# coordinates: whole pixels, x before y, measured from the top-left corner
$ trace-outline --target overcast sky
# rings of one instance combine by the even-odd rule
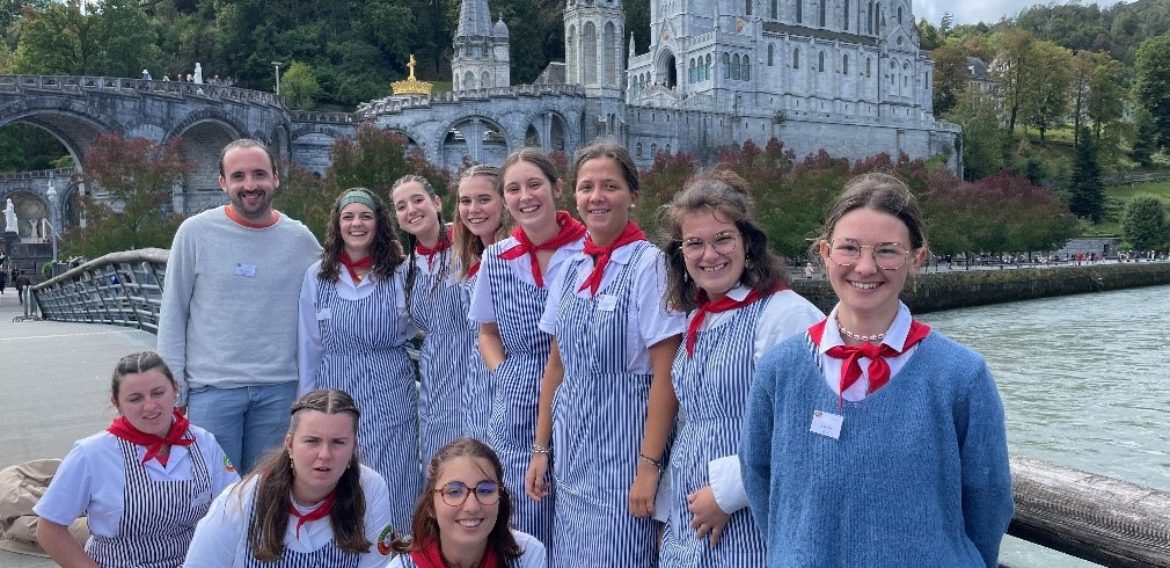
[[[916,19],[924,19],[937,26],[940,22],[943,14],[950,11],[954,17],[954,24],[974,24],[979,22],[994,23],[1005,17],[1013,18],[1027,7],[1037,4],[1046,4],[1048,1],[1022,0],[913,0],[913,9]],[[1117,3],[1117,0],[1084,0],[1082,4],[1089,5],[1096,3],[1103,7],[1110,6]],[[1068,1],[1059,0],[1054,3],[1062,4]]]

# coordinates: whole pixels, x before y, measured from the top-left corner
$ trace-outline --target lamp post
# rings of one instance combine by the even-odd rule
[[[49,237],[52,243],[53,265],[52,271],[55,272],[58,259],[57,229],[58,225],[59,209],[57,202],[58,194],[54,186],[53,179],[54,178],[50,177],[48,187],[46,191],[46,196],[49,202],[51,219],[50,226],[50,233]]]
[[[272,64],[275,69],[275,94],[280,96],[280,68],[284,63],[277,61],[273,61]]]

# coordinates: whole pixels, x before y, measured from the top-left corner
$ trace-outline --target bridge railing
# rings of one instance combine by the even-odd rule
[[[0,93],[21,94],[28,92],[58,91],[75,93],[83,91],[93,91],[129,93],[145,93],[174,96],[191,96],[209,99],[268,105],[281,108],[286,106],[282,97],[269,92],[203,83],[175,81],[146,80],[120,77],[56,75],[0,75]]]
[[[1111,568],[1170,568],[1170,493],[1019,456],[1012,456],[1011,464],[1016,512],[1008,533],[1030,542]],[[45,319],[97,323],[134,327],[157,333],[164,274],[169,251],[161,249],[143,249],[110,254],[85,264],[32,288],[33,297]]]
[[[45,320],[108,324],[135,328],[157,333],[165,269],[169,254],[168,250],[151,248],[109,254],[63,273],[32,288],[32,298]]]

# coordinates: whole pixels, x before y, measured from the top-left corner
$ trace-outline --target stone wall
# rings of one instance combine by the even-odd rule
[[[959,270],[941,273],[921,274],[908,281],[902,299],[914,313],[921,313],[1064,295],[1077,294],[1147,286],[1170,284],[1170,262],[1147,263],[1102,263],[1078,267],[1034,268],[995,270]],[[793,289],[810,300],[826,313],[835,305],[836,297],[826,280],[795,279],[791,284]]]

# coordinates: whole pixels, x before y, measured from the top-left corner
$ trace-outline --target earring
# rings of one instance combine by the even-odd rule
[[[635,203],[631,203],[629,207],[630,209],[634,209],[636,204]]]

